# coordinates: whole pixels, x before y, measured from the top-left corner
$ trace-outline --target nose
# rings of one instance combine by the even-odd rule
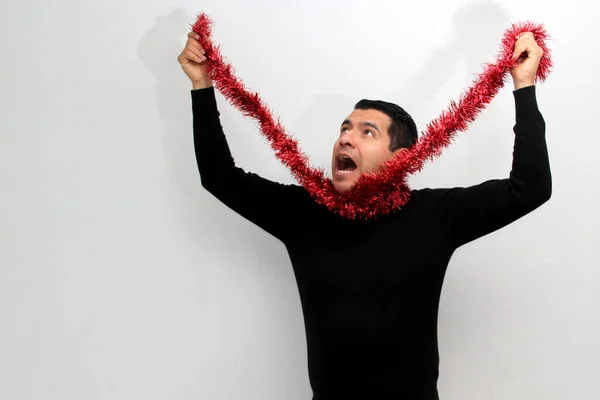
[[[347,131],[346,132],[342,134],[339,140],[340,145],[343,147],[349,146],[348,147],[354,148],[355,146],[356,141],[354,137],[354,133],[355,129]]]

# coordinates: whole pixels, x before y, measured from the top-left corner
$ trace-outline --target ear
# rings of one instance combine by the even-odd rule
[[[403,153],[409,150],[406,148],[401,148],[396,150],[393,153],[393,155],[394,157],[401,153]]]

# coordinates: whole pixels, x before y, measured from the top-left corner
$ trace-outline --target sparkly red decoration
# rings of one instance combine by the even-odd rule
[[[343,193],[337,191],[323,169],[310,168],[308,157],[300,151],[297,141],[286,133],[281,121],[274,119],[270,110],[262,101],[258,93],[247,90],[240,79],[235,76],[231,64],[224,62],[219,46],[213,44],[211,38],[211,19],[203,12],[191,28],[200,35],[200,43],[206,51],[206,70],[223,96],[245,116],[255,119],[259,124],[260,130],[270,143],[278,159],[289,168],[296,179],[318,203],[348,219],[360,218],[365,219],[389,213],[403,206],[409,200],[410,190],[406,182],[408,175],[420,171],[426,161],[440,155],[442,150],[451,143],[456,133],[467,129],[469,123],[473,122],[478,114],[488,105],[507,81],[508,72],[519,63],[512,60],[515,42],[521,33],[532,32],[538,44],[544,51],[536,76],[536,81],[545,81],[552,67],[550,53],[544,42],[548,36],[543,26],[529,22],[513,24],[504,34],[499,54],[495,63],[486,63],[483,72],[479,73],[472,86],[463,93],[457,102],[451,101],[448,109],[428,124],[413,147],[387,161],[380,172],[362,175],[350,191]]]

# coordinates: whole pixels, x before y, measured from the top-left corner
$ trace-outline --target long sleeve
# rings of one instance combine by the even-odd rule
[[[301,214],[294,211],[307,194],[300,186],[283,184],[271,181],[237,167],[231,154],[219,117],[214,88],[191,90],[192,102],[194,143],[197,163],[203,187],[231,209],[281,240],[285,239],[292,231],[294,224],[298,222]]]
[[[535,86],[529,86],[513,92],[515,103],[516,122],[514,126],[515,139],[514,143],[512,167],[508,179],[492,180],[471,187],[450,189],[443,192],[438,205],[444,210],[444,217],[447,223],[449,239],[456,248],[505,226],[536,209],[550,198],[552,189],[552,181],[548,153],[545,136],[545,123],[537,104]]]

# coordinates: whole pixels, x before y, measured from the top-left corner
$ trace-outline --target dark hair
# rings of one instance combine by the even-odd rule
[[[418,138],[418,134],[415,122],[409,114],[401,107],[395,104],[379,100],[372,100],[362,99],[355,105],[355,109],[367,110],[372,109],[380,111],[386,114],[392,119],[388,131],[390,138],[389,151],[394,151],[401,148],[409,148],[413,146]]]

